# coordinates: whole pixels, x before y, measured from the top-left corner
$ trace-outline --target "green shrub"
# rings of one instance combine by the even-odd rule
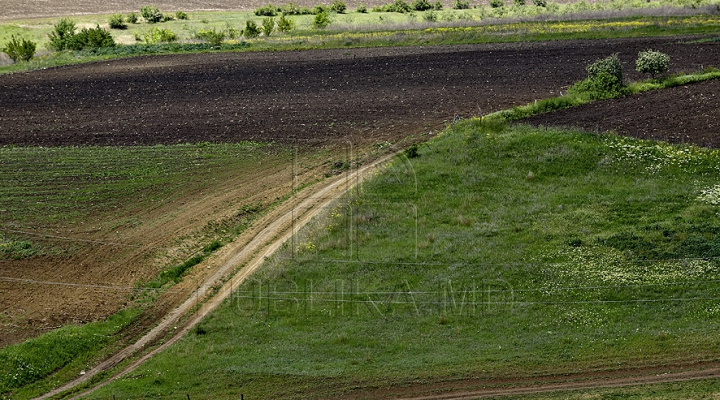
[[[428,22],[436,22],[438,18],[438,17],[437,13],[432,10],[428,11],[423,14],[423,19]]]
[[[636,62],[636,70],[641,73],[650,73],[653,79],[654,79],[656,75],[664,73],[669,70],[670,57],[666,54],[659,51],[655,51],[649,48],[648,50],[639,52]]]
[[[177,11],[175,14],[175,18],[179,20],[188,20],[189,18],[188,14],[182,11]]]
[[[355,10],[359,13],[367,13],[368,11],[367,7],[366,5],[361,3],[357,6],[357,10]]]
[[[428,0],[414,0],[411,6],[413,10],[420,11],[424,11],[432,9],[433,7]]]
[[[438,1],[434,4],[433,8],[435,11],[439,11],[443,9],[443,4],[439,1]],[[468,5],[469,7],[469,4]]]
[[[415,143],[411,145],[411,146],[404,150],[404,154],[409,158],[417,158],[419,155],[419,147],[417,143]]]
[[[321,11],[315,15],[315,17],[313,21],[313,27],[316,29],[325,29],[330,23],[330,19],[329,14],[325,11]]]
[[[281,7],[280,10],[283,14],[290,15],[310,15],[314,13],[310,8],[306,7],[301,7],[294,3],[291,2],[286,5]]]
[[[608,74],[616,78],[618,82],[622,83],[623,79],[623,68],[618,56],[617,53],[605,58],[597,60],[586,67],[589,79],[595,77],[602,73]]]
[[[260,7],[254,10],[254,14],[257,16],[271,16],[269,17],[276,16],[278,13],[278,8],[270,4],[268,4],[268,5]]]
[[[330,7],[330,10],[339,14],[341,14],[345,12],[347,8],[347,5],[341,0],[334,0]]]
[[[84,28],[79,32],[71,37],[67,45],[69,49],[73,50],[94,49],[106,47],[114,47],[115,43],[113,38],[109,31],[97,25],[96,28]]]
[[[254,38],[260,35],[261,31],[261,30],[254,21],[250,20],[246,20],[246,27],[243,33],[243,35],[247,38]]]
[[[623,67],[616,53],[606,58],[597,60],[586,67],[588,78],[573,85],[568,92],[587,97],[592,100],[618,97],[627,94],[628,90],[623,83]]]
[[[323,12],[327,13],[331,10],[327,6],[320,4],[321,5],[317,5],[312,8],[312,14],[316,15]]]
[[[36,43],[22,38],[18,39],[13,34],[10,41],[2,48],[0,50],[4,52],[15,62],[19,60],[26,61],[30,61],[34,56],[36,49]]]
[[[279,32],[286,33],[290,31],[294,28],[294,22],[290,19],[285,17],[284,13],[278,21],[277,25],[277,29]]]
[[[128,23],[135,24],[138,22],[138,17],[137,13],[133,12],[132,12],[127,15],[126,20]]]
[[[201,30],[196,33],[196,38],[197,38],[211,44],[216,47],[221,46],[226,37],[226,33],[222,30],[218,31],[214,28],[211,30]]]
[[[533,0],[534,5],[538,7],[547,7],[547,1],[545,0]]]
[[[242,37],[244,31],[236,29],[229,25],[229,23],[226,23],[226,36],[230,39],[234,39]]]
[[[163,13],[159,9],[158,7],[154,6],[142,6],[140,12],[145,21],[149,23],[157,23],[162,21],[164,17]]]
[[[461,9],[469,9],[470,7],[469,1],[467,0],[455,0],[454,3],[453,8],[456,9],[460,10]]]
[[[147,32],[143,34],[136,33],[135,37],[137,41],[143,41],[148,45],[161,43],[162,42],[169,43],[177,41],[177,36],[174,32],[169,29],[161,29],[154,27]]]
[[[274,18],[270,17],[267,17],[263,19],[262,24],[262,30],[265,35],[269,37],[274,30],[275,28],[275,22]]]
[[[407,13],[412,11],[411,7],[406,1],[402,0],[395,0],[394,3],[386,4],[378,8],[378,11],[387,12]]]
[[[109,22],[109,27],[112,29],[118,29],[122,30],[127,29],[127,25],[122,14],[114,14],[110,17]]]
[[[522,6],[526,5],[526,0],[513,0],[514,4],[518,6]]]
[[[160,32],[160,41],[163,42],[168,43],[177,41],[177,36],[172,30],[168,29],[161,29]]]
[[[49,39],[48,48],[60,51],[64,50],[68,48],[68,43],[75,34],[76,25],[71,19],[64,18],[54,25],[53,31],[48,35]]]
[[[491,0],[490,2],[490,6],[493,8],[499,8],[504,6],[505,5],[503,0]]]
[[[161,22],[165,22],[172,21],[175,19],[174,16],[167,14],[165,14],[161,20]]]

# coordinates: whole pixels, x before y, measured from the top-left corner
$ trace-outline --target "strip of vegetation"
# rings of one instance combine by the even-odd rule
[[[161,29],[154,27],[149,31],[134,31],[135,39],[143,43],[132,45],[100,46],[88,45],[81,51],[63,51],[39,57],[29,61],[1,67],[0,72],[8,72],[146,54],[203,52],[210,51],[253,51],[392,46],[405,46],[435,44],[460,44],[608,38],[689,34],[716,34],[720,21],[717,16],[651,17],[634,17],[601,21],[597,20],[571,21],[532,21],[490,24],[469,20],[444,27],[429,20],[410,29],[376,24],[363,26],[355,22],[343,27],[342,32],[312,28],[331,23],[332,17],[309,20],[300,27],[303,16],[287,17],[283,15],[277,23],[271,16],[261,20],[262,28],[253,21],[247,19],[245,29],[237,29],[228,23],[223,26],[207,25],[192,27],[182,24],[182,29],[188,32],[183,36],[168,28]],[[276,30],[279,34],[270,36]]]
[[[351,389],[463,377],[507,377],[629,367],[652,364],[691,362],[718,357],[716,298],[720,292],[720,244],[716,234],[720,229],[716,208],[720,201],[719,151],[614,136],[506,125],[497,121],[476,119],[458,122],[429,143],[419,146],[412,162],[401,156],[367,182],[357,194],[329,210],[325,218],[296,238],[203,323],[203,330],[187,337],[127,377],[101,389],[89,398],[198,394],[211,390],[217,395],[285,398],[332,397]]]
[[[129,325],[141,314],[139,309],[125,309],[109,317],[105,321],[89,323],[81,326],[66,326],[20,344],[0,348],[0,393],[4,395],[27,397],[35,396],[54,387],[57,383],[77,376],[78,371],[93,365],[108,347],[112,346],[117,339],[116,334]],[[54,379],[45,381],[40,385],[33,385],[53,373]]]

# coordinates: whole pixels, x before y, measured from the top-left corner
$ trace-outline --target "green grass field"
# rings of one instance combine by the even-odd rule
[[[720,226],[716,206],[720,201],[719,151],[604,135],[530,128],[469,120],[451,127],[419,149],[418,158],[398,157],[351,197],[339,203],[240,288],[229,301],[202,324],[201,328],[133,373],[95,393],[90,398],[161,396],[239,396],[297,398],[332,396],[354,388],[390,385],[421,380],[542,375],[717,359],[720,242],[715,238]]]

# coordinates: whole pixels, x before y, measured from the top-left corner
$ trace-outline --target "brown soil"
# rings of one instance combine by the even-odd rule
[[[612,100],[595,102],[579,107],[535,116],[524,121],[535,125],[576,127],[593,132],[613,131],[619,134],[648,139],[662,140],[673,143],[692,143],[702,146],[715,148],[720,147],[720,122],[718,118],[720,107],[720,79],[707,82],[677,87]]]

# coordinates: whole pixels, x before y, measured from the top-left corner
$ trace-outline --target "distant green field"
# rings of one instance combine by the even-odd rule
[[[548,130],[469,120],[450,127],[437,138],[419,147],[419,158],[398,157],[349,198],[341,201],[237,290],[231,300],[209,317],[196,331],[125,378],[99,390],[88,398],[202,395],[288,398],[331,397],[352,388],[391,385],[416,380],[524,376],[717,359],[720,286],[720,219],[716,211],[720,200],[720,151],[570,131]]]
[[[145,54],[217,51],[249,51],[415,45],[475,43],[607,38],[687,34],[720,34],[720,0],[663,0],[659,1],[619,1],[588,3],[581,1],[561,5],[551,2],[545,7],[536,6],[531,2],[523,6],[511,4],[502,7],[478,6],[467,9],[453,9],[447,6],[440,11],[384,12],[359,12],[351,10],[341,14],[331,13],[329,27],[317,30],[313,26],[314,15],[293,15],[286,17],[293,22],[294,28],[288,33],[273,32],[269,37],[262,33],[257,39],[241,36],[248,20],[260,26],[264,18],[251,12],[188,12],[189,19],[177,19],[155,24],[143,22],[128,24],[127,29],[111,29],[114,39],[121,46],[96,50],[53,52],[48,48],[48,35],[60,18],[10,21],[0,23],[0,47],[16,35],[39,43],[36,58],[28,63],[0,66],[0,73],[78,63],[96,60]],[[99,26],[107,28],[110,15],[72,16],[78,29]],[[172,43],[147,43],[146,39],[152,29],[166,29],[176,35],[177,41]],[[218,47],[198,38],[201,31],[224,31],[224,43]]]

